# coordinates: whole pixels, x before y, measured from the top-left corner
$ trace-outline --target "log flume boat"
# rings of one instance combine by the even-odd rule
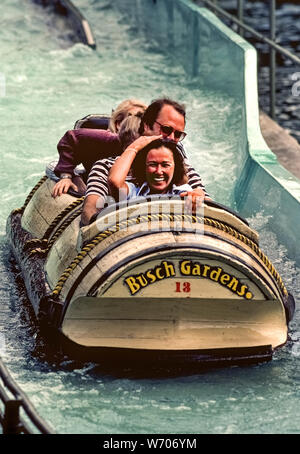
[[[85,359],[122,364],[133,364],[146,367],[150,364],[205,364],[250,363],[270,360],[275,349],[284,345],[288,338],[288,325],[293,316],[295,304],[277,271],[259,246],[259,234],[249,226],[247,221],[231,210],[214,202],[206,202],[199,213],[193,214],[186,213],[184,202],[179,198],[157,197],[139,199],[108,206],[91,225],[80,228],[80,216],[84,198],[72,192],[53,199],[50,195],[55,182],[45,174],[29,194],[22,208],[13,210],[7,221],[7,234],[11,248],[22,273],[28,296],[34,310],[37,322],[48,341],[58,343],[68,353]]]

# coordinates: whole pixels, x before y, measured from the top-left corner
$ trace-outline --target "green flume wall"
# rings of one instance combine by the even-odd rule
[[[237,209],[243,216],[248,217],[262,211],[269,219],[268,224],[279,240],[287,249],[290,257],[296,259],[300,264],[300,236],[299,232],[300,220],[300,181],[281,166],[266,144],[261,134],[259,123],[259,114],[257,88],[257,59],[256,50],[242,38],[226,26],[211,12],[204,8],[200,8],[188,0],[115,0],[114,5],[128,17],[128,22],[136,28],[138,33],[142,33],[153,45],[166,52],[173,55],[177,62],[181,62],[188,74],[199,79],[199,87],[212,89],[216,92],[225,93],[235,98],[242,105],[241,136],[236,153],[236,160],[239,169],[234,190],[234,195]]]

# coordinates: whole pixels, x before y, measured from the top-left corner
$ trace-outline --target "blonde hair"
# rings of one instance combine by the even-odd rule
[[[133,115],[138,116],[141,118],[145,111],[147,107],[144,103],[138,100],[134,99],[128,99],[119,104],[115,110],[113,110],[108,127],[110,131],[116,133],[118,128],[117,129],[117,125],[120,125],[124,119],[132,114],[130,111],[135,108],[140,110]]]
[[[135,115],[131,115],[131,116],[126,117],[122,122],[120,126],[119,131],[118,133],[121,144],[123,150],[135,140],[140,136],[139,131],[141,121],[141,117],[139,117]]]

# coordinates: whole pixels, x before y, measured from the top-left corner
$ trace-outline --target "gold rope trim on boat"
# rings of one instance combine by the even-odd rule
[[[55,233],[49,240],[49,237],[53,231],[59,224],[62,219],[75,208],[83,204],[84,197],[81,197],[73,202],[60,212],[58,216],[52,221],[45,233],[42,239],[32,239],[27,241],[24,246],[24,250],[28,249],[33,246],[38,248],[30,250],[30,255],[39,254],[47,254],[53,244],[56,240],[61,234],[71,223],[80,213],[82,207],[80,207],[63,222],[59,228]]]
[[[43,237],[43,241],[45,239],[49,239],[50,236],[53,231],[64,217],[77,206],[82,204],[84,197],[81,197],[73,202],[60,212],[58,216],[52,221],[45,233]]]
[[[14,214],[19,213],[23,213],[26,207],[32,198],[34,194],[38,189],[47,179],[48,178],[47,175],[44,175],[33,188],[28,195],[22,207],[15,209],[11,212]]]
[[[216,228],[225,232],[243,242],[254,251],[266,266],[275,279],[283,294],[288,295],[287,291],[279,274],[269,259],[254,242],[244,235],[232,228],[220,222],[210,218],[205,218],[197,216],[184,214],[179,215],[169,214],[152,214],[148,215],[145,215],[123,221],[115,224],[114,228],[111,228],[100,233],[93,238],[89,243],[85,245],[61,275],[55,287],[52,292],[52,297],[58,297],[60,294],[65,283],[73,271],[77,266],[86,256],[90,251],[94,249],[97,245],[110,236],[126,227],[144,222],[148,222],[154,219],[159,221],[166,220],[178,220],[182,221],[186,220],[194,223],[196,222]]]

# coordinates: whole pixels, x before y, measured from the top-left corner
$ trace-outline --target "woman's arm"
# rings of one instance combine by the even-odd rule
[[[98,213],[102,210],[100,209],[103,208],[105,199],[102,198],[97,195],[93,194],[89,194],[91,195],[86,196],[84,201],[82,214],[81,215],[81,226],[83,226],[87,225],[91,222],[91,218],[95,215],[100,214]]]

